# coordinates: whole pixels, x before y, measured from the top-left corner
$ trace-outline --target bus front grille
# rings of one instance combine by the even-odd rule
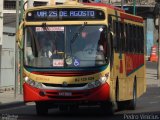
[[[83,98],[88,96],[92,93],[88,91],[89,92],[72,92],[72,95],[70,96],[63,96],[59,95],[59,92],[46,92],[46,96],[50,97],[48,98],[61,99],[76,99],[80,98],[78,99]]]
[[[65,88],[70,87],[83,87],[88,83],[76,84],[67,84],[67,86],[65,86],[62,84],[54,84],[46,83],[42,83],[47,87],[67,87]]]

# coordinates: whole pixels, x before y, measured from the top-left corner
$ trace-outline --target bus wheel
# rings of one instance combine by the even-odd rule
[[[115,111],[113,103],[109,101],[105,102],[102,102],[101,105],[101,109],[104,111],[101,113],[109,115],[114,115]]]
[[[125,109],[125,103],[122,101],[118,101],[119,90],[118,83],[117,81],[116,88],[116,100],[117,108],[118,110],[122,110]]]
[[[78,110],[79,108],[79,106],[77,105],[70,105],[69,107],[69,111],[73,112],[74,111]]]
[[[137,95],[136,91],[137,93],[136,88],[136,82],[134,82],[133,93],[133,99],[131,100],[129,100],[129,107],[128,108],[132,110],[135,110],[136,106]]]
[[[42,102],[36,102],[36,109],[37,115],[44,115],[48,114],[48,109],[46,105]]]
[[[60,105],[59,108],[60,111],[64,112],[65,111],[69,111],[69,106],[67,105]]]

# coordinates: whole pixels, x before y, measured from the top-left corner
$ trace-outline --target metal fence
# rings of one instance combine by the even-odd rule
[[[154,5],[155,4],[155,0],[136,0],[136,4],[139,5],[152,5],[150,4]],[[121,0],[100,0],[104,3],[115,4],[120,4],[121,2]],[[134,0],[124,0],[124,4],[126,5],[130,5],[133,4]]]

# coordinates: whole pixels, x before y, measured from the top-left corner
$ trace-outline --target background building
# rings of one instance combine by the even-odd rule
[[[0,23],[0,29],[2,29],[2,42],[0,50],[0,89],[13,89],[14,87],[15,69],[15,64],[14,64],[15,59],[14,55],[15,57],[15,4],[13,4],[13,1],[6,1],[1,0],[1,3],[0,8],[2,11],[2,23]],[[8,2],[10,3],[10,7],[9,8]],[[13,7],[14,5],[14,9]]]

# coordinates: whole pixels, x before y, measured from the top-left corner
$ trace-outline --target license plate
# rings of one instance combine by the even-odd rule
[[[59,96],[72,96],[72,93],[70,92],[59,92]]]

